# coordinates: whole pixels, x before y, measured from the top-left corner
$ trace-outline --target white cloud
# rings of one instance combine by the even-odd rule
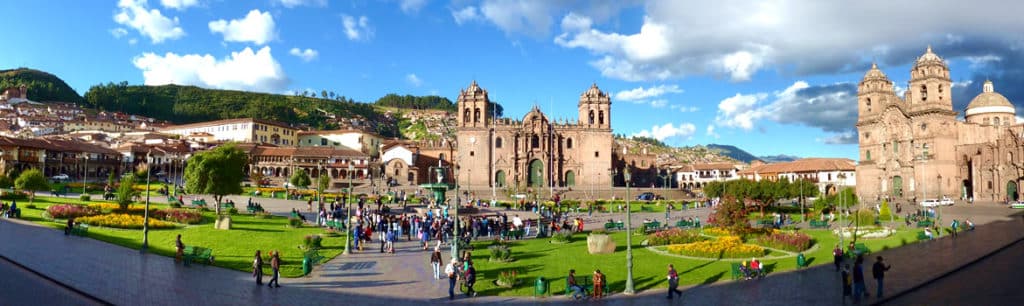
[[[651,129],[642,131],[633,135],[634,136],[649,137],[662,141],[669,138],[677,137],[685,139],[691,137],[696,131],[695,125],[691,123],[682,123],[675,127],[672,123],[667,123],[660,126],[654,125]]]
[[[228,21],[222,19],[209,22],[208,27],[212,33],[222,33],[225,41],[238,42],[251,42],[259,45],[263,45],[270,41],[276,39],[275,23],[272,16],[269,12],[264,12],[254,9],[249,12],[243,19],[235,19]]]
[[[706,135],[713,137],[716,139],[717,139],[721,136],[715,132],[715,127],[713,124],[709,124],[706,128]]]
[[[131,28],[137,30],[140,34],[149,38],[155,44],[168,40],[173,40],[183,37],[186,33],[179,25],[179,21],[177,17],[173,18],[166,17],[157,9],[148,9],[147,4],[145,0],[120,0],[118,3],[118,13],[114,15],[113,19],[117,23]]]
[[[137,44],[138,40],[136,38],[132,38],[128,40],[129,45],[133,45]]]
[[[765,116],[766,112],[762,109],[756,107],[758,102],[767,97],[767,94],[755,94],[745,95],[737,93],[736,95],[720,101],[718,115],[715,120],[721,126],[741,128],[745,130],[752,130],[755,121]]]
[[[558,4],[552,1],[527,1],[505,0],[485,0],[479,6],[480,13],[488,20],[508,34],[517,33],[521,33],[537,37],[547,35],[553,23],[553,17],[550,15],[558,8]]]
[[[457,25],[461,25],[468,22],[473,21],[481,20],[482,16],[478,12],[477,8],[473,6],[468,6],[458,10],[452,10],[451,13]]]
[[[412,86],[416,87],[420,87],[422,85],[423,81],[415,74],[409,73],[411,74],[407,74],[405,78],[407,82],[409,82]]]
[[[407,14],[411,14],[419,12],[421,8],[427,4],[427,0],[400,0],[400,7],[403,12]]]
[[[160,0],[161,5],[166,8],[174,9],[179,10],[184,10],[190,7],[199,5],[199,0]]]
[[[327,0],[274,0],[278,3],[285,7],[290,8],[301,6],[312,6],[323,7],[327,5]]]
[[[699,111],[699,108],[695,106],[688,106],[676,104],[672,104],[674,105],[670,105],[670,109],[674,110],[678,110],[685,113],[688,112],[695,112]]]
[[[118,27],[110,30],[111,35],[118,39],[128,34],[127,30],[123,28]]]
[[[292,55],[298,57],[305,62],[310,62],[318,57],[318,51],[308,48],[304,50],[297,48],[292,48],[288,53]]]
[[[668,101],[664,99],[658,99],[650,101],[650,105],[655,108],[662,108],[668,105]]]
[[[854,3],[836,2],[765,1],[756,3],[736,0],[721,0],[710,6],[700,1],[648,1],[644,6],[645,15],[640,25],[618,31],[620,24],[605,26],[575,12],[562,15],[561,29],[553,41],[564,48],[578,48],[590,51],[595,56],[589,62],[605,76],[630,81],[645,81],[699,74],[723,76],[735,81],[749,80],[759,72],[774,68],[797,75],[860,71],[873,58],[888,66],[906,64],[922,53],[925,45],[933,44],[950,58],[972,56],[983,62],[992,61],[990,50],[1022,45],[1020,36],[1013,29],[1024,28],[1024,20],[1015,13],[1024,10],[1024,2],[981,0],[966,8],[955,2],[904,1],[896,3],[880,0],[858,1]],[[977,44],[978,39],[987,40],[988,44]]]
[[[270,47],[266,46],[255,52],[248,47],[238,52],[232,52],[230,56],[218,59],[211,55],[188,54],[180,55],[169,52],[164,55],[160,55],[148,52],[134,58],[133,63],[143,74],[145,85],[159,85],[170,84],[193,85],[202,87],[267,92],[279,92],[285,89],[289,81],[280,65],[272,56]]]
[[[856,84],[844,83],[812,86],[803,81],[797,81],[785,89],[771,93],[739,94],[722,100],[719,104],[717,114],[714,121],[716,126],[737,128],[749,131],[753,129],[759,120],[769,120],[782,124],[805,125],[834,135],[820,141],[827,143],[848,143],[856,140],[855,127],[857,117]]]
[[[648,88],[640,87],[628,90],[619,91],[619,92],[615,94],[615,98],[619,100],[633,101],[658,97],[670,93],[681,93],[684,91],[677,85],[659,85]]]
[[[368,40],[373,36],[374,30],[370,27],[368,18],[365,16],[356,17],[347,15],[342,15],[344,30],[346,37],[351,40]]]

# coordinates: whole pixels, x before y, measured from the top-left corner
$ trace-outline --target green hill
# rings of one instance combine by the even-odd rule
[[[742,162],[747,163],[755,160],[759,160],[761,159],[737,147],[731,145],[711,144],[706,146],[710,149],[718,151],[721,154]]]
[[[0,90],[25,84],[28,88],[28,92],[27,99],[35,101],[53,101],[79,103],[85,102],[82,96],[81,96],[65,82],[53,74],[33,69],[24,68],[0,70]]]
[[[297,95],[285,95],[228,90],[209,89],[192,86],[166,85],[158,86],[128,85],[125,81],[117,84],[111,83],[91,87],[85,96],[86,105],[96,109],[136,114],[181,124],[221,119],[250,117],[290,123],[302,123],[318,129],[330,129],[338,127],[339,121],[332,118],[361,118],[372,124],[378,124],[376,130],[384,136],[397,136],[397,129],[371,104],[361,103],[339,96],[334,99],[326,99]]]

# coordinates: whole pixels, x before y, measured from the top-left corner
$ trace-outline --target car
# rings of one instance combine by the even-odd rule
[[[939,199],[939,205],[947,206],[951,206],[954,205],[954,201],[951,199],[947,197],[943,197],[940,201]]]
[[[926,199],[919,202],[919,204],[923,207],[936,207],[942,205],[939,199]]]
[[[636,198],[636,200],[641,201],[647,201],[660,200],[664,199],[662,196],[655,194],[652,192],[646,192],[639,194]]]
[[[1023,201],[1017,200],[1019,201],[1012,201],[1009,203],[1009,207],[1013,209],[1024,209],[1024,201]]]
[[[68,180],[70,179],[69,175],[65,174],[61,173],[63,174],[54,175],[52,178],[53,180],[60,181]]]

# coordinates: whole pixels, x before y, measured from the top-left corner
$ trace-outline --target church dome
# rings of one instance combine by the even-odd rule
[[[602,97],[607,95],[607,94],[603,92],[597,87],[596,83],[593,83],[591,87],[580,96],[585,97]]]
[[[945,66],[945,62],[939,56],[932,52],[930,44],[927,48],[925,53],[918,58],[915,62],[914,66],[915,68],[922,65],[927,64],[936,63]]]
[[[966,115],[972,115],[984,113],[1015,113],[1015,109],[1012,103],[1004,96],[994,91],[994,87],[992,81],[986,81],[983,87],[983,92],[971,100],[966,109]]]
[[[872,67],[871,68],[865,75],[863,79],[867,80],[870,79],[887,79],[887,76],[879,69],[878,68],[876,63],[872,63]]]

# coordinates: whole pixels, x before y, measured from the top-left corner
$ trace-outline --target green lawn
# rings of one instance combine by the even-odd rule
[[[311,234],[322,234],[326,231],[317,227],[287,228],[287,218],[275,217],[264,219],[257,219],[247,214],[235,215],[232,219],[232,230],[217,230],[213,228],[214,212],[204,212],[204,221],[200,224],[165,230],[151,230],[149,234],[149,250],[153,253],[173,258],[174,250],[174,241],[177,234],[181,234],[185,244],[212,248],[216,260],[214,266],[250,272],[255,250],[262,250],[265,257],[267,250],[279,250],[282,255],[281,275],[285,277],[301,277],[302,252],[298,247],[302,242],[304,236]],[[27,209],[28,200],[19,200],[18,205],[23,208],[23,219],[28,220],[61,230],[67,222],[61,219],[50,221],[42,217],[42,213],[49,205],[66,203],[75,204],[87,203],[74,198],[61,198],[37,196],[34,202],[36,209]],[[143,234],[141,230],[133,230],[96,227],[90,227],[88,237],[99,240],[134,249],[140,249]],[[337,237],[325,237],[320,254],[327,257],[326,261],[341,253],[344,242],[344,235]],[[167,208],[166,204],[150,204],[155,208]],[[102,201],[93,201],[88,203],[113,203]],[[268,265],[265,272],[270,272]]]
[[[504,296],[533,295],[533,282],[540,276],[551,282],[551,290],[556,294],[563,294],[565,290],[565,279],[569,269],[576,269],[578,277],[590,277],[595,269],[600,269],[606,276],[611,292],[621,292],[625,286],[625,233],[620,231],[611,234],[617,245],[615,254],[592,255],[587,252],[586,235],[578,233],[570,244],[551,244],[545,238],[512,242],[512,251],[515,261],[508,263],[493,263],[488,261],[490,241],[474,243],[473,260],[478,270],[479,281],[475,288],[482,294]],[[674,264],[684,285],[706,284],[731,279],[730,263],[737,261],[713,260],[695,260],[657,254],[639,245],[645,236],[633,236],[634,285],[636,290],[647,290],[667,287],[666,273],[668,264]],[[832,264],[831,250],[839,240],[827,230],[803,230],[815,239],[816,248],[805,254],[810,265]],[[874,251],[896,247],[917,241],[917,229],[901,230],[894,235],[884,239],[863,239],[859,241]],[[501,271],[517,269],[520,273],[521,284],[515,288],[509,289],[497,287],[493,282]],[[775,260],[762,260],[769,273],[796,269],[796,256]],[[782,252],[774,252],[770,255],[780,255]]]

